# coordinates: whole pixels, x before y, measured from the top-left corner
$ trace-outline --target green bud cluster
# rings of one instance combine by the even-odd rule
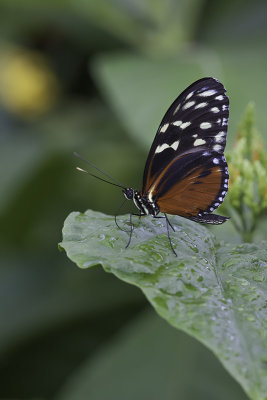
[[[230,177],[229,184],[229,192],[224,205],[225,212],[230,215],[236,228],[240,233],[244,240],[251,240],[253,232],[256,226],[260,214],[267,209],[267,156],[259,132],[255,129],[254,106],[250,103],[246,110],[238,130],[236,141],[231,152],[226,155],[229,168],[229,173]]]

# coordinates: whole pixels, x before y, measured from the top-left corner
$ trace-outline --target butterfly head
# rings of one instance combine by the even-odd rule
[[[134,195],[135,193],[134,189],[130,188],[125,188],[123,191],[123,193],[126,199],[128,200],[132,200],[134,199]]]

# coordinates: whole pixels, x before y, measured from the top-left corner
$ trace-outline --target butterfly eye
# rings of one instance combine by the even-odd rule
[[[123,193],[127,200],[133,200],[134,196],[134,190],[131,188],[127,188],[123,190]]]

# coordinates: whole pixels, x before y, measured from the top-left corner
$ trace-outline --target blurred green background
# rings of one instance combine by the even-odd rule
[[[121,201],[121,191],[76,172],[75,165],[85,166],[71,154],[76,150],[124,184],[140,188],[146,155],[159,123],[168,106],[187,85],[204,76],[215,76],[227,87],[231,105],[227,149],[231,149],[237,124],[248,102],[252,99],[256,104],[256,120],[266,142],[267,1],[157,0],[0,0],[0,92],[1,182],[0,215],[1,232],[0,305],[1,318],[0,333],[0,399],[149,399],[247,399],[241,389],[224,370],[212,354],[197,342],[172,328],[158,318],[147,304],[140,291],[119,281],[99,268],[81,271],[56,249],[65,217],[73,210],[83,211],[88,208],[114,214]]]

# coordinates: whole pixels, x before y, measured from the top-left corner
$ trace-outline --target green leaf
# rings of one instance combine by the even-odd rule
[[[94,357],[90,357],[80,368],[76,369],[64,385],[56,400],[108,400],[114,399],[119,400],[145,400],[149,399],[158,400],[172,400],[176,399],[189,400],[223,400],[227,399],[244,400],[248,398],[238,384],[233,380],[216,359],[214,355],[198,342],[187,335],[174,329],[150,310],[142,313],[123,329],[105,346]]]
[[[66,250],[68,257],[83,269],[100,263],[107,272],[111,272],[123,280],[140,287],[157,312],[172,325],[194,336],[214,352],[226,368],[236,379],[252,399],[265,399],[267,395],[266,308],[266,289],[267,243],[237,245],[235,248],[229,244],[218,246],[214,237],[206,228],[191,221],[176,217],[171,220],[176,231],[172,235],[172,241],[178,255],[177,259],[170,250],[164,220],[147,217],[137,220],[130,247],[125,251],[125,245],[128,240],[128,233],[117,229],[113,217],[89,210],[84,214],[74,212],[66,219],[63,230],[63,242],[59,245]],[[130,227],[125,222],[128,217],[119,217],[118,222],[125,229]]]

